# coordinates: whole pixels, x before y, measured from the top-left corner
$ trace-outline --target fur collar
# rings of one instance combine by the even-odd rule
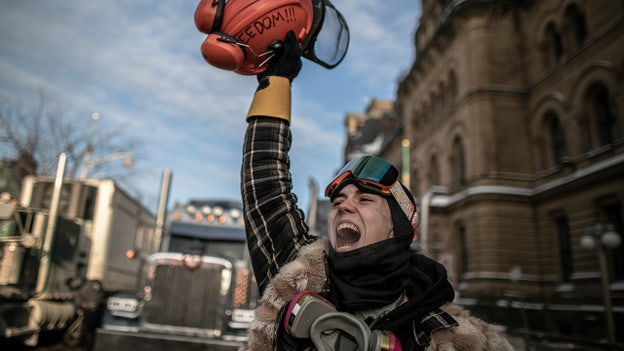
[[[259,302],[259,306],[255,312],[255,319],[249,330],[248,351],[265,351],[273,349],[273,340],[276,334],[277,316],[281,308],[286,304],[299,292],[304,290],[323,291],[327,282],[324,258],[324,253],[328,245],[326,240],[318,240],[314,243],[301,247],[296,259],[282,267],[278,274],[268,284]]]
[[[327,240],[318,240],[313,243],[302,247],[295,260],[283,266],[279,273],[268,284],[255,312],[255,319],[249,330],[249,339],[241,350],[258,351],[273,351],[273,343],[276,336],[278,324],[277,317],[282,307],[289,302],[298,292],[305,290],[320,292],[326,290],[327,280],[324,254],[328,244]],[[473,316],[459,305],[448,304],[440,307],[458,322],[458,327],[438,329],[432,333],[430,343],[426,350],[471,351],[513,351],[513,348],[501,333],[499,328]]]

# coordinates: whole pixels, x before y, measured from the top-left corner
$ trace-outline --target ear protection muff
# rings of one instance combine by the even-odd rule
[[[223,17],[223,11],[225,4],[225,0],[201,0],[196,9],[194,17],[195,23],[198,30],[204,33],[209,34],[213,32],[218,32],[220,29]]]
[[[242,66],[245,60],[245,52],[238,44],[235,38],[223,33],[213,32],[206,38],[201,47],[202,55],[204,57],[205,61],[214,66],[226,70],[235,71]]]
[[[243,48],[238,45],[238,41],[230,35],[220,32],[221,26],[223,19],[223,10],[225,6],[225,0],[202,0],[197,7],[195,13],[195,23],[197,28],[208,35],[201,47],[202,57],[211,65],[226,70],[235,71],[244,64],[246,54]]]

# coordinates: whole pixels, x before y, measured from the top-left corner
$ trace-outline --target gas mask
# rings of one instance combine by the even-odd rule
[[[299,293],[292,299],[287,307],[282,326],[287,333],[298,338],[309,338],[318,351],[402,351],[401,343],[392,332],[384,330],[371,330],[363,320],[349,313],[337,312],[332,304],[321,296],[306,290]]]
[[[349,42],[349,31],[345,19],[328,0],[201,0],[195,11],[195,24],[200,31],[208,35],[201,47],[202,56],[212,66],[246,75],[256,75],[266,69],[266,64],[273,55],[275,45],[284,39],[288,31],[293,30],[303,50],[303,57],[329,69],[333,68],[341,62],[346,54]]]

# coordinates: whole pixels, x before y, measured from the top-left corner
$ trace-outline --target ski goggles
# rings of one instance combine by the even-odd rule
[[[415,216],[416,210],[414,203],[412,202],[399,181],[399,172],[392,164],[381,158],[375,156],[367,155],[350,161],[340,170],[335,178],[330,182],[325,191],[325,196],[331,198],[335,196],[334,192],[338,189],[340,185],[347,181],[356,183],[356,185],[366,191],[378,194],[384,196],[393,196],[407,217],[413,229],[417,227],[417,216]]]

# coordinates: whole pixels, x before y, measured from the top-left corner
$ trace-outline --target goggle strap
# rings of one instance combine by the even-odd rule
[[[412,202],[405,191],[403,190],[402,186],[398,180],[390,187],[390,191],[397,202],[407,217],[413,229],[415,229],[417,224],[417,220],[415,208]]]

